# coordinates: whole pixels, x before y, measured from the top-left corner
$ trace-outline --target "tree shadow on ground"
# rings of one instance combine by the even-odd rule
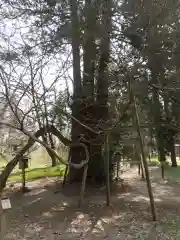
[[[112,207],[105,207],[105,189],[98,191],[95,195],[95,190],[88,188],[84,203],[80,210],[77,206],[79,195],[78,187],[75,191],[75,186],[71,186],[55,194],[57,187],[57,183],[53,182],[48,185],[45,180],[43,186],[41,182],[37,183],[30,193],[23,195],[18,191],[10,194],[13,208],[7,214],[8,223],[7,228],[7,240],[20,239],[46,239],[50,240],[69,239],[105,239],[110,240],[123,239],[151,239],[149,240],[160,239],[165,240],[171,238],[176,240],[179,233],[176,225],[171,223],[179,221],[180,210],[176,202],[164,202],[162,198],[156,202],[157,213],[159,221],[155,224],[151,221],[151,213],[148,199],[146,193],[140,192],[133,188],[133,184],[131,190],[121,193],[115,190],[112,199]],[[139,181],[141,190],[141,184],[146,184]],[[173,188],[169,194],[172,194]],[[175,234],[175,229],[177,230]]]

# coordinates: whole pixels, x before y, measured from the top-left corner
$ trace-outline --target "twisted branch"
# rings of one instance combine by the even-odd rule
[[[89,153],[87,145],[83,143],[79,142],[80,143],[73,143],[69,146],[72,147],[83,147],[85,151],[86,156],[85,160],[82,160],[79,164],[73,163],[71,161],[71,157],[69,157],[69,161],[68,164],[71,168],[72,167],[76,169],[79,169],[86,165],[87,163],[88,165],[89,160],[90,156],[89,158]]]

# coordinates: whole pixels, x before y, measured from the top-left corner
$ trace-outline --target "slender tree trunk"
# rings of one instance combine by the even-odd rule
[[[136,117],[137,129],[138,134],[140,143],[141,153],[142,155],[142,159],[143,163],[146,176],[147,187],[148,189],[149,196],[151,207],[153,221],[156,221],[156,216],[155,205],[154,198],[153,194],[152,189],[150,178],[148,167],[148,164],[146,159],[145,154],[143,143],[141,132],[140,126],[138,113],[137,111],[136,100],[134,96],[134,105]]]
[[[177,163],[176,158],[175,148],[174,139],[172,139],[171,144],[171,159],[172,167],[177,167]]]
[[[83,168],[83,174],[82,178],[81,189],[79,203],[79,207],[81,207],[83,203],[85,191],[87,177],[88,165],[87,163]]]
[[[143,166],[143,162],[142,160],[140,165],[141,169],[141,177],[143,181],[145,178],[144,167]]]
[[[161,162],[161,173],[162,179],[164,179],[165,173],[165,162]]]
[[[23,162],[22,171],[22,193],[25,193],[26,191],[26,171],[24,163]]]
[[[105,137],[105,161],[106,177],[106,202],[107,206],[110,206],[110,170],[109,172],[110,168],[109,153],[109,134],[107,133]]]
[[[142,174],[141,173],[141,163],[139,163],[138,166],[138,175]]]
[[[149,163],[151,163],[151,157],[150,152],[148,155]]]
[[[55,150],[55,146],[52,135],[51,133],[48,133],[50,145],[51,147],[51,149]],[[51,154],[52,166],[53,167],[57,165],[57,160],[55,155],[53,154]]]

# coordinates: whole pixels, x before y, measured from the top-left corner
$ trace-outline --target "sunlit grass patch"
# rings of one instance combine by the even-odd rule
[[[31,169],[27,169],[26,172],[26,180],[34,180],[39,178],[50,177],[57,177],[55,176],[62,177],[64,175],[64,171],[65,169],[64,165],[57,165],[59,166],[51,167],[37,168]],[[16,172],[11,174],[8,179],[10,181],[20,181],[22,177],[21,171],[20,170]]]

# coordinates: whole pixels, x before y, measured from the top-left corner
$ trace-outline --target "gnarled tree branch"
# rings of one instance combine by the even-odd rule
[[[5,186],[8,178],[8,177],[12,171],[19,161],[28,150],[32,147],[35,142],[38,142],[45,147],[49,149],[58,159],[61,163],[66,165],[67,163],[62,160],[57,153],[46,144],[42,141],[38,139],[39,137],[44,135],[47,130],[53,133],[60,141],[67,146],[71,144],[71,141],[63,136],[54,126],[49,126],[48,128],[42,127],[44,128],[39,129],[34,135],[26,131],[21,129],[17,129],[17,130],[22,131],[25,135],[29,136],[29,139],[27,143],[16,155],[6,166],[2,172],[0,176],[0,193]],[[5,125],[10,127],[14,127],[7,123],[0,122],[0,125]]]

